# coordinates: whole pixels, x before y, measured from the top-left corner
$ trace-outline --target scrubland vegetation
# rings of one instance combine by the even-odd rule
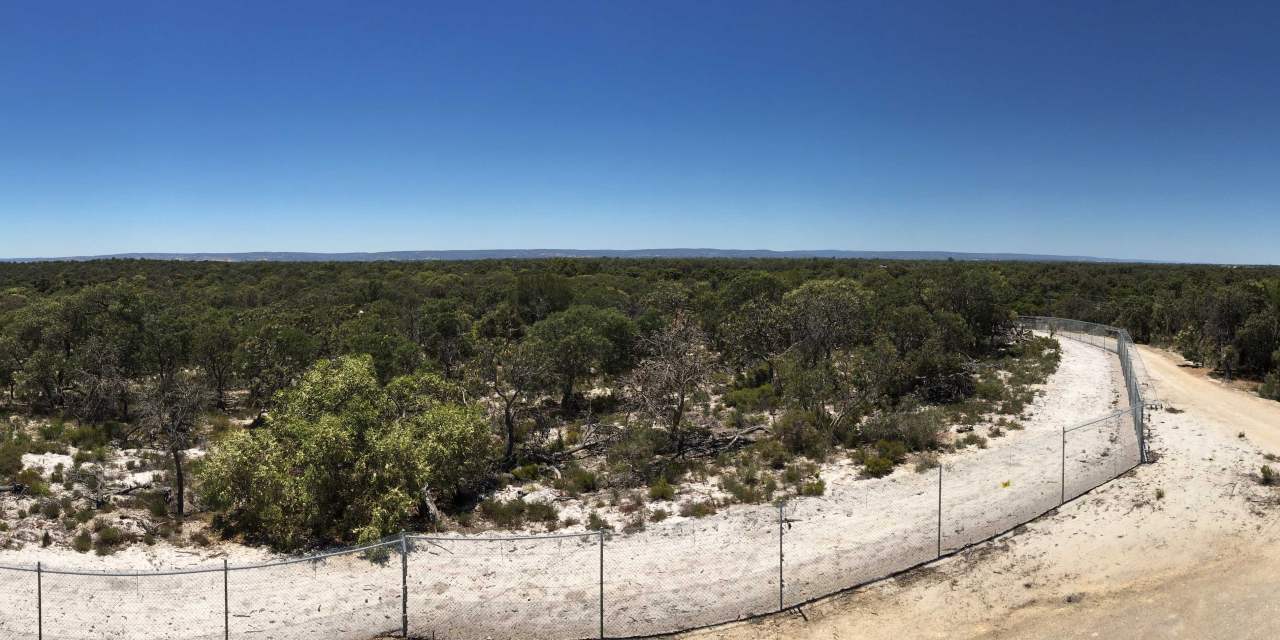
[[[1258,377],[1263,393],[1274,393],[1279,281],[1274,270],[1118,265],[982,264],[807,260],[550,260],[439,263],[237,264],[118,261],[0,265],[0,381],[9,418],[0,428],[0,522],[50,532],[33,541],[107,553],[123,544],[167,539],[186,544],[209,544],[205,531],[286,550],[379,538],[405,528],[564,527],[635,530],[670,517],[705,517],[730,504],[767,502],[789,495],[822,495],[822,463],[841,456],[860,463],[864,477],[880,477],[903,465],[926,472],[942,450],[980,446],[1016,430],[1039,385],[1057,367],[1057,343],[1012,332],[1014,313],[1039,313],[1126,325],[1140,341],[1165,341],[1230,375]]]

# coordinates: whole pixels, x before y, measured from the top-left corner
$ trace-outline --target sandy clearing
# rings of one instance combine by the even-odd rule
[[[600,542],[594,534],[547,539],[490,541],[444,537],[417,541],[408,562],[411,631],[430,638],[512,638],[589,637],[598,633]],[[609,537],[604,544],[606,632],[609,636],[651,634],[746,617],[775,609],[778,603],[778,510],[762,505],[728,509],[710,518],[650,525],[644,532]],[[1116,409],[1119,404],[1118,362],[1111,353],[1070,340],[1062,340],[1062,363],[1032,407],[1025,429],[991,441],[990,448],[943,456],[943,550],[960,547],[1010,527],[1056,505],[1062,490],[1062,425],[1074,425]],[[788,605],[932,558],[938,546],[937,475],[903,468],[883,479],[862,480],[848,462],[824,469],[828,495],[794,501],[786,515],[790,522],[783,539]],[[351,556],[229,574],[232,635],[260,638],[318,637],[355,639],[399,626],[399,558],[395,557],[379,566]],[[218,630],[221,596],[220,572],[188,578],[46,576],[46,629],[59,629],[59,637],[150,638],[200,638]],[[272,559],[269,553],[230,545],[185,557],[172,547],[160,545],[103,558],[49,550],[0,553],[0,564],[30,563],[35,558],[54,566],[113,568],[209,566],[219,552],[236,564]],[[1083,491],[1131,463],[1118,453],[1134,450],[1122,419],[1072,433],[1066,460],[1069,495]],[[0,611],[28,611],[30,590],[19,578],[0,585]],[[26,628],[25,612],[0,616],[0,631]]]
[[[1142,347],[1141,354],[1162,401],[1185,412],[1151,411],[1156,463],[1142,467],[1012,534],[977,546],[960,555],[855,592],[826,599],[805,608],[806,619],[792,613],[687,635],[699,638],[895,639],[908,638],[1271,638],[1280,628],[1275,593],[1280,577],[1280,492],[1256,483],[1256,470],[1263,460],[1255,442],[1272,451],[1280,431],[1280,406],[1185,371],[1171,354]],[[1157,488],[1166,496],[1156,500]]]

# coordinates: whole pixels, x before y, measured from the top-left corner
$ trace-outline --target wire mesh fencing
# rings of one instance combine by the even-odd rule
[[[409,536],[408,600],[410,636],[428,638],[491,638],[534,639],[553,637],[580,638],[597,637],[600,633],[601,556],[604,536],[595,533],[532,537],[484,538]]]
[[[739,506],[708,519],[651,524],[641,535],[595,532],[499,537],[405,535],[377,544],[320,555],[249,566],[222,565],[182,571],[116,573],[62,570],[45,566],[0,567],[0,640],[107,638],[166,639],[430,638],[434,640],[627,638],[672,633],[771,613],[891,576],[1010,531],[1136,467],[1145,457],[1143,372],[1128,334],[1116,328],[1051,318],[1023,318],[1021,327],[1087,343],[1115,354],[1120,359],[1123,407],[1081,423],[1010,433],[999,440],[941,460],[835,489],[820,497],[799,497],[781,503]]]

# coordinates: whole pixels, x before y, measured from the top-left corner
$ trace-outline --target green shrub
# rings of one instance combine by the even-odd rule
[[[875,448],[879,456],[891,460],[895,465],[902,463],[905,459],[908,452],[907,446],[903,442],[895,440],[880,440],[875,443]]]
[[[63,515],[63,509],[53,500],[48,500],[50,501],[40,505],[40,515],[44,516],[50,520],[56,520]]]
[[[895,464],[892,459],[876,454],[872,454],[863,458],[863,472],[865,476],[876,478],[887,476],[893,471]]]
[[[523,524],[527,506],[522,500],[516,499],[504,501],[491,498],[481,502],[480,511],[484,517],[500,527],[509,528],[516,528]]]
[[[687,502],[681,505],[679,511],[680,515],[686,517],[700,518],[715,514],[717,511],[714,501],[708,500],[700,501]]]
[[[971,445],[983,449],[987,448],[988,442],[986,438],[975,433],[968,433],[957,441],[957,445],[960,449]]]
[[[649,487],[648,493],[650,500],[661,501],[669,501],[673,499],[675,495],[675,489],[665,476],[661,476],[654,484]]]
[[[562,471],[560,480],[556,483],[555,487],[573,496],[577,496],[583,493],[592,492],[599,489],[598,478],[595,473],[582,468],[575,464]]]
[[[825,482],[821,479],[817,479],[812,481],[804,483],[801,487],[799,493],[803,496],[822,496],[825,492]]]
[[[732,496],[737,501],[743,503],[757,503],[763,501],[764,497],[763,493],[758,487],[747,484],[740,480],[735,475],[727,474],[722,477],[720,482],[721,488]]]
[[[1005,384],[997,377],[980,379],[975,386],[975,394],[978,398],[990,402],[1000,401],[1004,396],[1005,392]]]
[[[1267,374],[1262,385],[1259,388],[1259,395],[1264,398],[1280,401],[1280,371],[1273,371]]]
[[[145,505],[150,515],[154,518],[165,518],[168,514],[168,505],[163,494],[155,492],[149,492],[141,495],[139,498]]]
[[[613,527],[596,512],[593,511],[588,514],[588,520],[586,524],[586,529],[594,531],[612,531]]]
[[[660,522],[666,519],[670,514],[664,509],[654,509],[650,514],[650,522]]]
[[[775,424],[775,430],[778,439],[787,450],[795,454],[803,455],[815,460],[825,459],[830,449],[832,442],[831,435],[819,426],[820,421],[814,413],[810,412],[793,410],[782,415]]]
[[[549,524],[557,523],[559,514],[557,508],[552,504],[543,502],[526,503],[525,516],[527,520]]]
[[[73,539],[72,542],[72,548],[79,553],[86,553],[93,548],[93,540],[88,530],[81,529]]]
[[[117,528],[113,526],[104,526],[95,531],[94,550],[99,555],[107,555],[114,552],[115,548],[125,541],[124,534]]]
[[[1273,468],[1269,465],[1261,465],[1260,474],[1260,480],[1263,485],[1274,485],[1279,478]]]
[[[778,399],[774,385],[766,383],[756,387],[736,389],[730,391],[724,395],[723,401],[726,406],[746,412],[755,412],[768,411],[776,407]]]
[[[917,473],[923,473],[938,467],[940,463],[935,455],[929,454],[921,454],[917,459],[915,465],[915,469]]]
[[[541,469],[539,465],[535,464],[527,464],[516,468],[511,472],[515,479],[521,482],[530,482],[539,478]]]
[[[50,495],[49,486],[43,479],[38,470],[31,468],[24,468],[16,474],[14,481],[19,484],[25,485],[28,494],[41,497]]]

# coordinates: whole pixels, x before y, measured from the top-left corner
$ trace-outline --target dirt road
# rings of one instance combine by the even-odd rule
[[[1274,638],[1280,631],[1280,526],[1280,492],[1256,481],[1264,452],[1280,453],[1280,403],[1268,402],[1209,379],[1166,352],[1142,348],[1141,353],[1165,408],[1150,413],[1158,462],[1144,466],[1021,530],[942,562],[850,594],[833,597],[806,607],[804,615],[786,614],[766,620],[693,634],[696,638],[900,639],[907,638]]]

